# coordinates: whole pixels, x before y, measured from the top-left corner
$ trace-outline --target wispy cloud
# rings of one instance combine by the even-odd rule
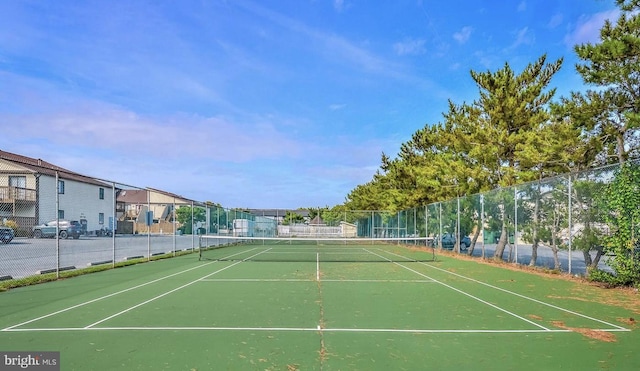
[[[401,55],[418,55],[426,53],[425,45],[426,41],[421,39],[410,39],[404,41],[395,43],[393,47],[396,54]]]
[[[340,204],[349,190],[370,180],[380,163],[380,153],[395,154],[403,141],[426,122],[438,122],[448,100],[472,100],[476,90],[465,71],[500,68],[505,60],[515,64],[543,52],[564,53],[563,40],[571,44],[586,40],[595,41],[604,19],[617,11],[580,17],[575,16],[610,9],[607,5],[575,1],[571,9],[539,6],[532,0],[518,0],[506,5],[500,2],[465,0],[457,7],[421,0],[401,2],[385,1],[368,4],[351,0],[320,0],[285,2],[256,0],[164,2],[84,2],[61,0],[52,2],[0,2],[0,77],[0,124],[3,136],[2,149],[46,160],[81,173],[130,184],[158,188],[197,199],[219,202],[226,206],[291,207]],[[521,23],[535,15],[541,22]],[[360,122],[357,132],[348,128]]]
[[[592,43],[599,41],[600,30],[607,19],[613,21],[617,20],[620,15],[619,9],[615,9],[609,11],[597,13],[592,15],[579,17],[580,18],[572,31],[564,37],[564,41],[567,46],[572,47],[579,44]]]
[[[346,137],[339,140],[311,139],[298,135],[298,128],[309,127],[308,119],[274,114],[239,113],[210,116],[180,113],[159,116],[142,114],[113,104],[64,95],[57,91],[56,101],[51,101],[52,88],[40,81],[32,81],[0,74],[0,82],[25,87],[15,91],[19,101],[29,100],[29,112],[17,111],[6,105],[0,109],[0,120],[3,124],[4,150],[32,157],[38,157],[80,173],[120,183],[143,187],[150,186],[201,200],[224,201],[226,205],[257,207],[298,207],[341,203],[346,191],[369,180],[376,168],[380,153],[398,147],[397,141],[386,143],[368,139],[362,140]],[[330,109],[341,110],[346,104],[331,104]],[[314,156],[314,152],[323,154],[321,163]],[[290,182],[292,172],[300,184]],[[304,198],[310,205],[296,204]]]
[[[327,59],[338,59],[342,62],[346,62],[356,67],[361,68],[370,73],[378,73],[387,74],[395,70],[391,63],[369,51],[354,44],[348,40],[336,34],[326,34],[319,32],[313,32],[312,35],[319,40],[324,47],[322,51]]]
[[[225,158],[228,153],[236,153],[231,160],[241,162],[265,158],[275,158],[301,155],[305,146],[304,139],[297,138],[288,127],[307,124],[301,119],[296,123],[285,124],[298,119],[284,116],[234,112],[229,111],[224,115],[205,116],[198,114],[175,113],[156,116],[139,113],[116,104],[66,94],[45,82],[0,72],[0,85],[17,87],[11,89],[15,106],[5,105],[0,109],[0,122],[9,123],[3,126],[3,135],[7,138],[24,138],[25,143],[31,141],[44,141],[54,145],[76,147],[142,156],[149,151],[174,153],[193,158],[210,159]],[[17,109],[28,104],[29,111]],[[25,132],[30,133],[28,137],[23,137]],[[274,147],[273,143],[281,144]]]
[[[548,23],[547,27],[548,26],[551,29],[553,29],[562,24],[564,18],[563,14],[559,13],[555,14],[554,14]]]
[[[250,2],[238,2],[243,8],[284,28],[290,32],[298,34],[310,39],[309,45],[313,45],[315,52],[321,54],[324,58],[338,60],[341,64],[346,62],[355,67],[371,73],[383,74],[387,76],[398,76],[398,71],[400,67],[367,49],[333,32],[326,32],[320,29],[311,27],[295,19],[269,9],[267,9],[256,3]]]
[[[473,28],[469,26],[465,26],[459,31],[453,34],[453,38],[459,43],[462,44],[466,43],[469,39],[473,30]]]
[[[516,48],[522,45],[532,45],[535,41],[535,37],[528,27],[523,27],[525,28],[520,29],[515,32],[515,41],[511,44],[510,49]]]
[[[477,51],[473,54],[475,59],[480,65],[481,65],[486,68],[493,68],[500,62],[496,53],[494,53],[483,51]]]

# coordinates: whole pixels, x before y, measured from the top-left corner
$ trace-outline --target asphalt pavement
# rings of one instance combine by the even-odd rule
[[[158,235],[117,235],[113,237],[93,237],[82,236],[78,239],[63,239],[45,238],[41,239],[29,238],[15,238],[8,244],[0,244],[0,278],[4,279],[13,278],[21,278],[48,272],[57,268],[64,269],[77,269],[112,262],[118,262],[139,257],[145,257],[184,250],[197,249],[199,242],[198,236]]]

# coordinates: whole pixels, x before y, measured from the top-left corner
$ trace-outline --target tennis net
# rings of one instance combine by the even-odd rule
[[[235,261],[307,262],[393,262],[432,261],[436,259],[434,249],[428,246],[428,239],[423,237],[395,238],[297,238],[259,237],[239,237],[204,235],[200,237],[199,248],[200,260]]]

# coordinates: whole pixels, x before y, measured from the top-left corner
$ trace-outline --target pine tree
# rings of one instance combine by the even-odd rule
[[[621,164],[631,157],[637,157],[640,152],[640,143],[638,143],[638,131],[640,121],[640,0],[616,0],[622,11],[615,25],[608,19],[600,31],[600,42],[596,44],[587,43],[575,46],[575,51],[583,62],[575,67],[586,83],[597,88],[582,94],[573,93],[571,104],[575,105],[573,119],[604,144],[603,162],[609,162],[614,157]]]

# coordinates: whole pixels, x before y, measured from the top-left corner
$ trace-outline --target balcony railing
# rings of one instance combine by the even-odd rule
[[[27,201],[36,201],[36,190],[32,189],[28,189],[19,187],[5,186],[0,186],[0,202],[4,202]]]

